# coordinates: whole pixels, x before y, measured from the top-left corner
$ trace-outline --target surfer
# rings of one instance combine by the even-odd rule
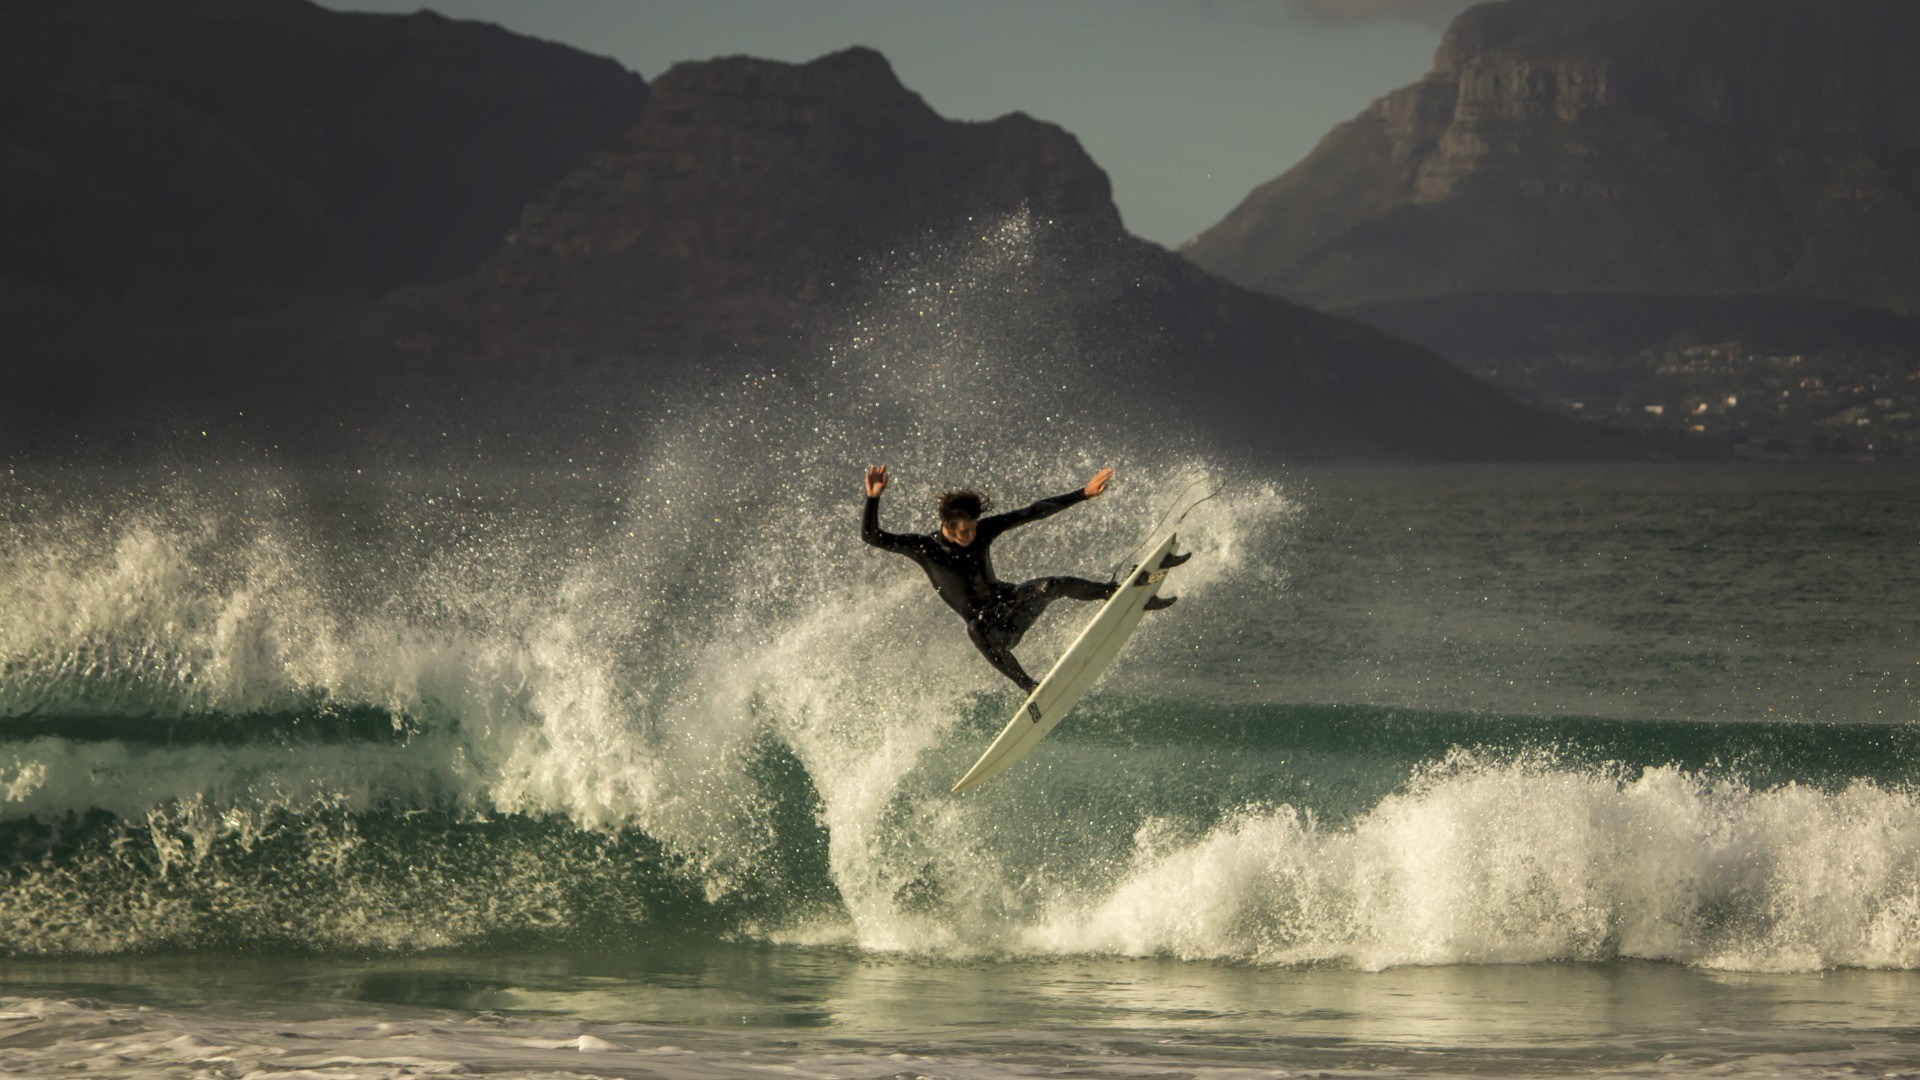
[[[995,577],[989,551],[990,543],[1010,529],[1046,517],[1105,492],[1114,470],[1101,469],[1081,489],[1038,501],[1021,509],[984,517],[991,501],[973,490],[948,491],[938,497],[939,530],[928,535],[888,533],[879,527],[879,498],[888,485],[887,465],[869,467],[865,481],[866,499],[861,536],[867,544],[911,558],[926,572],[940,598],[964,618],[970,639],[993,666],[1029,694],[1037,685],[1011,652],[1049,604],[1062,598],[1101,602],[1115,593],[1118,584],[1068,576],[1041,577],[1014,586]],[[1176,597],[1156,597],[1145,604],[1147,611],[1170,607]],[[1189,556],[1171,556],[1163,565],[1177,565]]]

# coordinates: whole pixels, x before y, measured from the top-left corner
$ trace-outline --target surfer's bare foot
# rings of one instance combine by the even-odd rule
[[[1158,568],[1163,570],[1178,566],[1186,562],[1192,557],[1192,552],[1180,554],[1170,553],[1164,557],[1159,564]]]
[[[1143,606],[1143,610],[1148,611],[1162,610],[1172,606],[1177,600],[1178,596],[1156,596],[1149,599]]]

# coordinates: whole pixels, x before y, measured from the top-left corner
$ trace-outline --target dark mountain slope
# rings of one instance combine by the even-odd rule
[[[12,0],[0,9],[0,227],[10,239],[0,250],[0,277],[40,298],[64,294],[102,305],[167,316],[259,310],[308,296],[370,296],[402,283],[457,275],[495,248],[528,199],[637,122],[647,93],[643,81],[612,62],[480,24],[450,21],[428,13],[399,17],[333,13],[301,0]]]

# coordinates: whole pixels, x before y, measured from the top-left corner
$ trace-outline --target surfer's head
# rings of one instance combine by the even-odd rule
[[[960,546],[968,546],[975,537],[978,519],[992,505],[986,497],[972,490],[961,489],[942,493],[937,499],[937,510],[941,523],[941,532],[950,541]]]

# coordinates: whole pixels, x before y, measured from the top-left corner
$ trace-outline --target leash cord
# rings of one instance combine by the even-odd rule
[[[1169,523],[1167,519],[1181,500],[1194,488],[1210,479],[1203,476],[1190,483],[1175,496],[1162,516],[1138,543],[1113,564],[1109,576],[1109,582],[1118,582],[1119,567],[1144,546],[1155,538],[1166,528],[1177,527],[1195,508],[1221,494],[1227,486],[1227,481],[1222,477],[1210,492],[1191,504]]]

